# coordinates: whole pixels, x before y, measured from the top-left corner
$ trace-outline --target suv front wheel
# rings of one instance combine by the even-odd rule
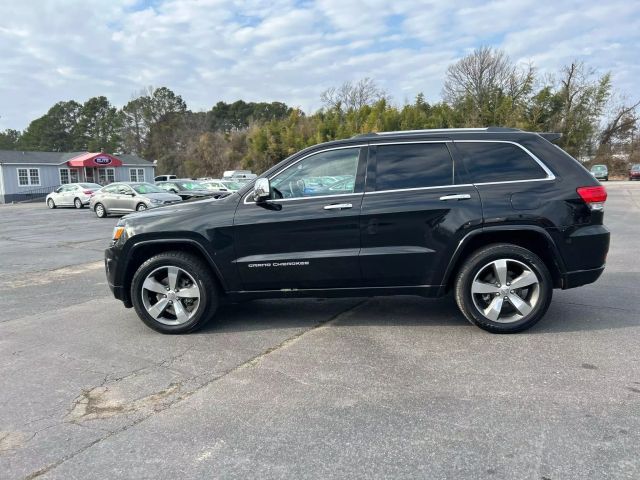
[[[138,316],[150,327],[162,333],[176,334],[190,332],[202,326],[214,315],[218,305],[217,288],[212,274],[197,257],[187,253],[172,251],[154,256],[143,263],[135,273],[131,287],[131,299]]]
[[[552,280],[548,269],[542,260],[532,252],[519,246],[508,244],[493,244],[485,247],[477,251],[466,260],[456,279],[455,288],[456,301],[464,316],[472,323],[492,333],[513,333],[525,330],[537,323],[547,311],[552,297]]]

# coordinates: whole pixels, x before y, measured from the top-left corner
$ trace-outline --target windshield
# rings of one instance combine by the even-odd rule
[[[206,186],[199,182],[192,181],[190,182],[178,182],[178,184],[182,189],[187,190],[206,190]]]
[[[631,170],[636,171],[640,171],[640,164],[637,164],[632,166]]]
[[[606,166],[602,165],[596,165],[592,167],[592,171],[606,170]]]
[[[90,189],[98,189],[102,188],[102,186],[98,184],[92,183],[80,183],[82,184],[78,184],[83,188]]]
[[[145,183],[141,184],[136,184],[132,185],[132,187],[136,192],[141,194],[156,193],[166,193],[165,191],[151,184]]]

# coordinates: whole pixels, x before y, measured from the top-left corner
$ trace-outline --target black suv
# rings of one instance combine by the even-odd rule
[[[106,251],[106,273],[114,296],[135,309],[146,325],[166,334],[192,331],[213,317],[220,303],[275,297],[338,297],[413,294],[434,298],[453,290],[459,309],[469,321],[490,332],[509,333],[527,329],[542,317],[550,304],[553,288],[567,289],[596,281],[603,271],[609,244],[609,232],[603,224],[603,208],[607,193],[594,177],[574,159],[549,141],[560,136],[497,128],[391,132],[368,134],[313,146],[287,158],[236,193],[220,198],[177,204],[123,217],[114,231],[113,243]]]

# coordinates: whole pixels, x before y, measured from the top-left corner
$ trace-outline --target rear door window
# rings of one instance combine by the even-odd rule
[[[518,146],[510,143],[486,142],[455,142],[457,149],[462,153],[466,167],[474,183],[483,183],[541,179],[546,178],[547,174],[542,168],[528,153]]]
[[[378,145],[376,151],[376,191],[409,189],[453,185],[453,162],[448,149],[444,142],[436,143],[420,143],[385,145]]]

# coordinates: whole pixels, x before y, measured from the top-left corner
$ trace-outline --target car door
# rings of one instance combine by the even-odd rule
[[[364,186],[364,178],[366,159],[366,144],[315,151],[295,160],[270,177],[273,198],[257,203],[253,201],[251,192],[247,193],[240,202],[234,220],[234,233],[237,257],[235,261],[245,290],[345,288],[359,286],[361,279],[358,256],[360,247],[359,218]],[[356,179],[351,191],[336,195],[307,187],[315,177],[325,175],[350,175]]]
[[[60,192],[59,193],[59,198],[58,205],[65,206],[67,206],[71,204],[69,189],[70,189],[70,185],[63,185]]]
[[[119,211],[126,212],[135,211],[136,203],[138,200],[136,199],[134,190],[128,185],[122,184],[118,186],[116,198],[115,203],[116,203],[116,207]]]
[[[66,195],[65,202],[66,203],[70,205],[74,205],[74,202],[75,198],[79,197],[81,192],[80,191],[80,187],[76,184],[72,184],[67,186],[67,190],[65,194]]]
[[[432,141],[371,144],[366,190],[363,201],[360,224],[362,248],[360,258],[364,284],[371,287],[414,286],[438,288],[444,271],[457,245],[467,231],[482,224],[482,211],[480,198],[476,188],[468,181],[464,170],[452,157],[450,143],[447,139]]]
[[[61,186],[55,189],[51,196],[56,205],[60,206],[64,205],[64,193],[65,185],[61,185]]]
[[[117,192],[118,184],[111,184],[111,185],[104,187],[97,192],[96,197],[95,203],[102,203],[105,208],[110,212],[117,211],[116,204]]]

